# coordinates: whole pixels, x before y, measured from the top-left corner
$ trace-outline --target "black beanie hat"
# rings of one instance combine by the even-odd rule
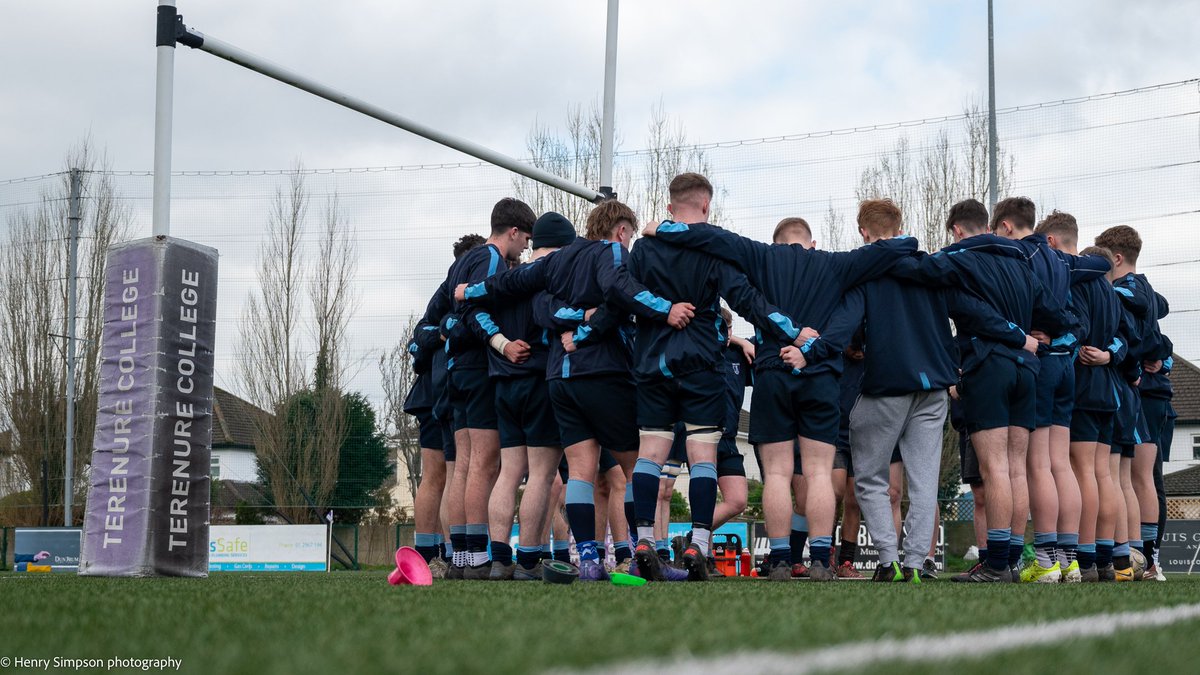
[[[534,224],[532,234],[532,245],[533,249],[544,248],[560,248],[571,244],[575,239],[577,235],[574,227],[570,221],[562,215],[555,212],[547,212],[538,218]]]

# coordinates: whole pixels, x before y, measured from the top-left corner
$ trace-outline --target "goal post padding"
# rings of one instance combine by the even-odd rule
[[[100,576],[206,576],[208,571],[211,453],[218,252],[214,249],[168,237],[152,237],[112,247],[105,272],[104,315],[98,403],[79,574]]]

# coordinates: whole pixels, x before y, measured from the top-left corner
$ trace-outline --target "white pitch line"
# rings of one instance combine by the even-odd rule
[[[1071,639],[1104,637],[1123,631],[1160,626],[1200,618],[1200,603],[1142,611],[1101,614],[1061,620],[943,635],[866,641],[845,644],[804,652],[747,651],[724,656],[667,658],[601,665],[587,671],[551,671],[557,673],[613,673],[621,675],[660,675],[664,672],[703,672],[709,675],[780,674],[796,674],[864,667],[887,662],[945,661],[962,658],[978,658],[998,652],[1047,644],[1058,644]]]

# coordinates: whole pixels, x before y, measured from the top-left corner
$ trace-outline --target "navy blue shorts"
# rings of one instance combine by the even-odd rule
[[[442,424],[443,444],[443,453],[446,462],[456,462],[456,444],[454,436],[454,432],[451,425]]]
[[[756,444],[782,442],[800,437],[833,445],[837,443],[840,417],[840,385],[834,373],[822,373],[810,376],[796,376],[785,370],[772,369],[756,372],[752,398],[750,429],[750,441]]]
[[[839,447],[836,449],[833,461],[833,470],[841,469],[846,471],[848,477],[853,478],[855,474],[852,454],[850,450]]]
[[[495,407],[495,384],[484,369],[452,370],[449,375],[448,390],[450,402],[454,412],[456,428],[464,428],[490,430],[498,430],[498,422]]]
[[[1034,372],[1009,359],[993,355],[985,360],[976,368],[962,375],[960,390],[967,430],[971,433],[992,429],[1014,426],[1032,430],[1036,429],[1036,385]]]
[[[1113,446],[1134,446],[1139,444],[1151,442],[1146,420],[1142,408],[1140,395],[1125,383],[1121,382],[1117,386],[1120,404],[1114,416],[1113,439]]]
[[[433,413],[432,408],[423,408],[410,413],[417,420],[419,428],[419,443],[421,448],[433,450],[443,450],[444,441],[441,424]]]
[[[1075,396],[1075,371],[1072,356],[1065,354],[1053,354],[1041,358],[1039,372],[1036,378],[1036,428],[1054,426],[1070,427]]]
[[[678,421],[698,426],[722,428],[726,417],[725,376],[721,371],[708,370],[690,373],[672,378],[658,378],[637,383],[637,424],[644,429],[664,429],[673,427]]]
[[[495,378],[495,405],[502,448],[519,447],[560,447],[558,426],[550,400],[548,384],[542,375],[537,374],[525,377]]]
[[[1113,413],[1109,412],[1074,409],[1070,430],[1070,442],[1095,442],[1106,445],[1111,445],[1113,438]]]
[[[1170,399],[1142,396],[1142,408],[1149,439],[1161,446],[1163,430],[1166,423],[1170,404]]]
[[[598,465],[599,474],[603,475],[613,468],[619,466],[614,456],[606,448],[601,448]]]
[[[718,446],[717,453],[717,472],[718,478],[728,476],[738,476],[745,477],[744,459],[741,453],[737,448],[735,441],[722,438]]]
[[[965,432],[959,432],[960,467],[961,479],[962,484],[974,486],[982,485],[984,481],[976,452],[970,440],[970,436]]]
[[[686,439],[686,429],[682,422],[673,426],[674,437],[670,451],[668,455],[667,462],[672,462],[681,465],[687,462]]]
[[[616,452],[637,452],[639,448],[636,397],[632,380],[626,376],[610,374],[564,379],[554,379],[549,382],[550,397],[560,432],[561,442],[565,448],[589,440],[596,440],[601,447]]]

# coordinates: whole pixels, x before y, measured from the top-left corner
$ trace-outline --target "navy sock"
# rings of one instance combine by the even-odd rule
[[[467,550],[473,553],[487,552],[489,537],[487,529],[487,524],[480,523],[478,524],[467,524],[466,539]]]
[[[716,502],[717,488],[717,474],[715,462],[699,462],[689,467],[689,498],[694,528],[711,529]]]
[[[631,558],[632,556],[631,550],[628,542],[624,541],[614,543],[614,554],[617,565]]]
[[[1008,563],[1009,567],[1015,568],[1019,566],[1024,550],[1024,541],[1023,534],[1015,534],[1010,534],[1010,540],[1008,552]]]
[[[813,564],[821,564],[827,567],[829,566],[831,552],[832,540],[832,536],[817,536],[811,538],[810,545],[810,557]]]
[[[1006,570],[1009,565],[1009,553],[1011,538],[1010,528],[989,528],[988,533],[988,558],[987,562],[988,566],[995,570]]]
[[[574,536],[578,546],[584,541],[595,541],[595,520],[594,485],[586,481],[571,479],[566,485],[565,506],[568,523]]]
[[[639,458],[636,463],[631,478],[635,520],[640,523],[646,523],[652,525],[656,520],[660,482],[661,465],[644,458]]]
[[[1097,539],[1096,546],[1096,563],[1098,567],[1103,568],[1112,564],[1113,551],[1115,542],[1111,539]]]
[[[446,559],[450,558],[451,554],[448,542],[443,542],[438,544],[438,554],[440,558]]]
[[[1147,567],[1153,564],[1154,545],[1158,535],[1158,525],[1156,521],[1155,523],[1141,523],[1140,536],[1141,549],[1147,561]]]
[[[570,562],[570,550],[568,541],[561,541],[555,540],[553,543],[553,552],[552,556],[554,560],[565,562]]]
[[[803,552],[808,536],[808,522],[806,517],[798,514],[793,513],[791,523],[791,531],[789,539],[790,556],[792,565],[803,561]]]
[[[530,547],[518,546],[516,553],[516,562],[522,567],[526,569],[531,569],[539,562],[542,552],[540,547]]]
[[[415,549],[421,554],[426,563],[430,562],[435,557],[438,555],[438,548],[436,535],[429,533],[415,533],[414,538]]]
[[[792,559],[792,550],[789,545],[789,540],[786,536],[785,537],[769,538],[770,552],[770,562],[772,566],[782,561],[791,564],[795,564]]]
[[[451,547],[453,551],[463,553],[468,551],[467,538],[467,533],[466,525],[450,525],[451,539]]]
[[[493,540],[491,543],[492,561],[505,565],[511,565],[513,562],[513,551],[510,544]]]
[[[987,547],[983,547],[978,550],[978,561],[985,563],[988,561],[989,556]]]
[[[1077,556],[1077,560],[1081,568],[1084,569],[1096,566],[1097,562],[1097,545],[1094,543],[1079,543],[1076,550]]]
[[[1118,542],[1114,544],[1113,555],[1113,563],[1115,568],[1120,569],[1127,569],[1131,567],[1130,554],[1130,546],[1128,542]]]
[[[633,486],[632,481],[626,482],[624,501],[624,511],[629,531],[630,540],[635,542],[637,541],[635,503],[633,496]]]
[[[838,549],[838,565],[840,566],[848,562],[852,563],[855,559],[857,550],[857,541],[850,541],[842,539]]]

